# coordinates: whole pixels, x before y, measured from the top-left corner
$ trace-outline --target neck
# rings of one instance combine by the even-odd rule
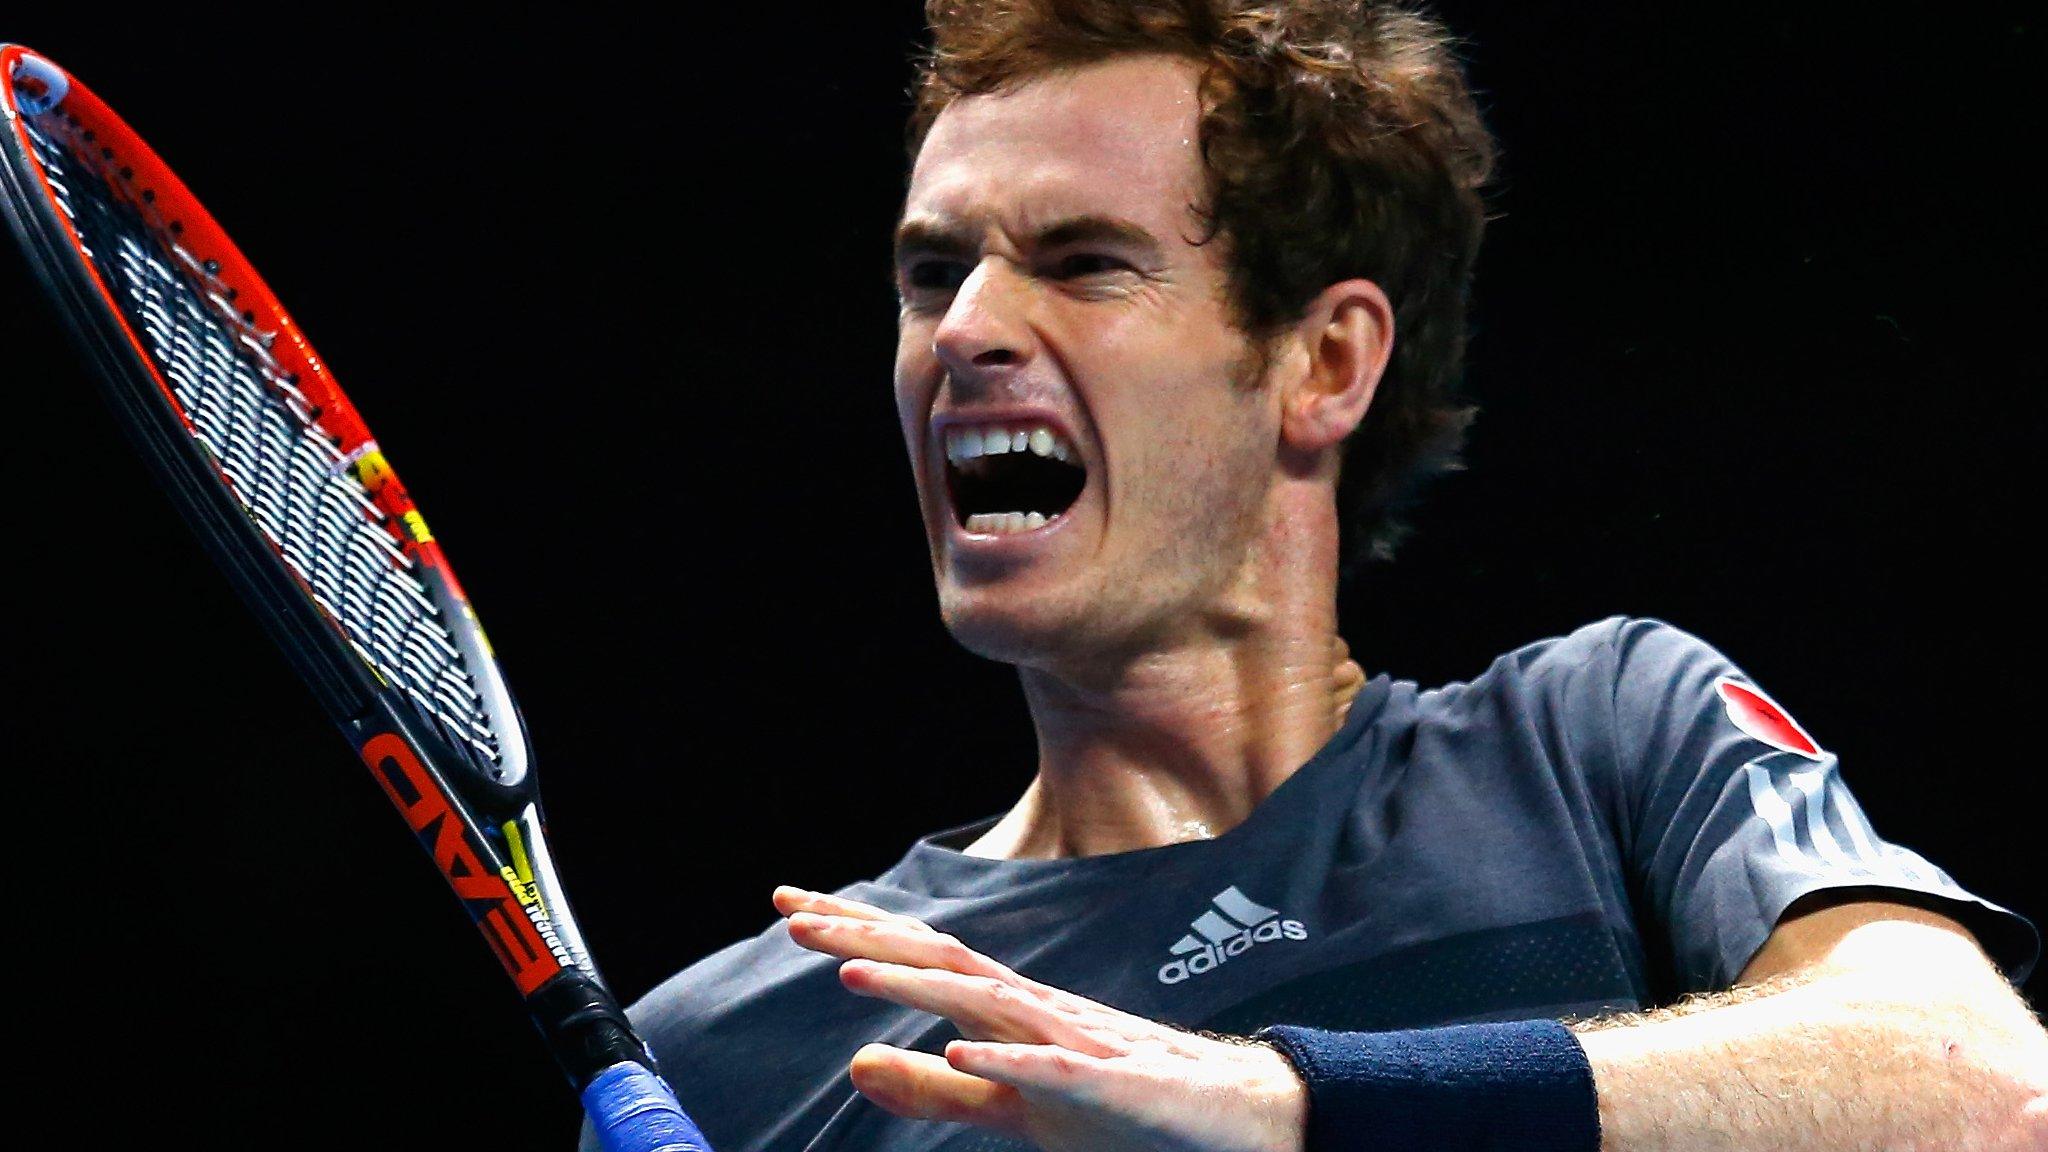
[[[1039,744],[1038,772],[1018,804],[966,851],[974,855],[1007,858],[1064,858],[1127,851],[1219,835],[1240,823],[1334,735],[1365,677],[1335,630],[1335,512],[1325,502],[1302,515],[1275,517],[1280,530],[1265,532],[1232,589],[1201,615],[1210,623],[1149,650],[1082,674],[1038,667],[1019,670]]]

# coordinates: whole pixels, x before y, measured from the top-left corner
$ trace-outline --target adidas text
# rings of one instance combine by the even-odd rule
[[[1255,903],[1232,885],[1212,899],[1213,908],[1189,925],[1194,930],[1171,946],[1176,958],[1161,966],[1156,976],[1162,984],[1177,984],[1218,967],[1256,945],[1282,939],[1298,941],[1308,939],[1307,927],[1299,920],[1282,918],[1277,911]]]

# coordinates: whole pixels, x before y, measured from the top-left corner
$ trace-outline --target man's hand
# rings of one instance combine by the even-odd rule
[[[1267,1045],[1215,1039],[1168,1027],[1030,980],[914,919],[827,894],[782,886],[773,897],[798,945],[844,959],[840,979],[849,990],[949,1018],[966,1038],[949,1043],[943,1058],[881,1044],[868,1044],[854,1055],[849,1072],[857,1089],[886,1110],[906,1118],[965,1122],[1030,1141],[1049,1152],[1143,1150],[1222,1152],[1298,1152],[1303,1147],[1307,1093],[1288,1060]]]

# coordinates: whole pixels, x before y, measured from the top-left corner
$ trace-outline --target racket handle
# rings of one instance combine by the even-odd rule
[[[585,1088],[581,1098],[603,1152],[712,1152],[710,1145],[683,1110],[667,1083],[639,1063],[621,1062],[602,1070]]]

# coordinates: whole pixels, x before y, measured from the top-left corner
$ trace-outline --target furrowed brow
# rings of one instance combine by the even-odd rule
[[[975,251],[975,241],[960,228],[943,221],[929,218],[913,218],[902,221],[897,228],[894,243],[894,257],[899,266],[912,255],[971,258]]]
[[[1039,230],[1033,239],[1037,247],[1054,248],[1103,244],[1131,249],[1157,256],[1160,252],[1160,244],[1150,232],[1136,223],[1110,216],[1086,215],[1058,220]]]
[[[1135,223],[1111,216],[1085,215],[1059,219],[1035,231],[1031,238],[1032,247],[1055,248],[1096,244],[1118,246],[1156,257],[1161,254],[1161,244],[1148,230]],[[923,217],[903,220],[897,228],[894,245],[895,259],[899,265],[912,256],[935,256],[971,259],[977,254],[977,240],[963,228],[949,221]]]

